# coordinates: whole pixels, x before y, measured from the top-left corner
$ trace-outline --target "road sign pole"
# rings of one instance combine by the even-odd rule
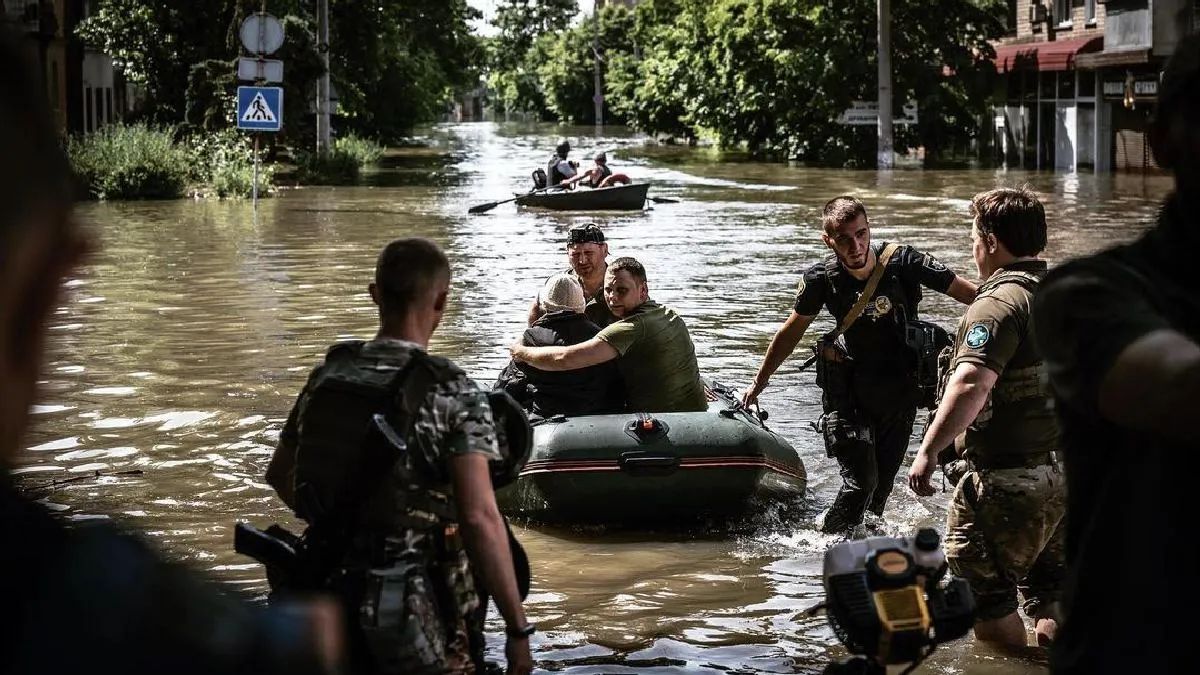
[[[253,208],[256,213],[257,208],[259,175],[259,140],[260,134],[256,132],[254,135],[254,164],[252,188],[252,198]]]

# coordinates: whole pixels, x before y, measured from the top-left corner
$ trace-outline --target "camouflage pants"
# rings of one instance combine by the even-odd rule
[[[1065,511],[1065,478],[1055,465],[1044,465],[1028,468],[971,471],[961,478],[955,489],[949,511],[945,547],[950,570],[970,583],[978,605],[978,620],[998,620],[1018,609],[1018,590],[1025,600],[1022,608],[1028,616],[1038,618],[1055,615],[1065,573],[1062,522]]]

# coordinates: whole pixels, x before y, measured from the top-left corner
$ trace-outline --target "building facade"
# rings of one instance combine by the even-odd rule
[[[127,89],[108,55],[87,46],[76,35],[75,29],[91,10],[94,3],[87,0],[0,0],[0,23],[24,37],[28,48],[39,64],[51,108],[59,133],[68,134],[92,132],[119,119],[127,108]]]
[[[1102,50],[1106,14],[1103,2],[1095,0],[1010,0],[1008,18],[1010,34],[996,45],[996,67],[1000,75],[993,122],[996,161],[1005,166],[1073,171],[1096,166],[1099,153],[1097,127],[1103,112],[1098,110],[1094,75],[1080,69],[1077,63],[1079,56]]]
[[[1155,105],[1162,66],[1185,34],[1196,26],[1196,0],[1009,0],[1009,35],[996,44],[996,67],[1000,77],[993,120],[995,160],[1004,166],[1067,171],[1149,170],[1154,168],[1145,134]]]
[[[1155,111],[1162,68],[1183,37],[1194,28],[1197,16],[1194,0],[1108,0],[1105,5],[1107,16],[1102,50],[1079,56],[1078,67],[1094,73],[1098,100],[1105,113],[1098,127],[1104,161],[1097,161],[1096,170],[1141,171],[1156,169],[1147,140],[1149,123]]]

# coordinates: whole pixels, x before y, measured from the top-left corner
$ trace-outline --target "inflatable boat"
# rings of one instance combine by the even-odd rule
[[[758,508],[780,502],[798,502],[804,494],[807,473],[795,449],[734,397],[734,392],[715,382],[705,383],[710,403],[705,412],[633,413],[550,418],[535,421],[532,454],[516,481],[497,492],[498,504],[508,516],[531,521],[560,524],[607,524],[634,525],[735,518],[750,515]]]

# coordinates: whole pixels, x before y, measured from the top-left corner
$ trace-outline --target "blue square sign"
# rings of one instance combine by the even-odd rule
[[[264,87],[238,86],[237,127],[241,129],[276,132],[281,129],[283,114],[283,89],[279,87]]]

